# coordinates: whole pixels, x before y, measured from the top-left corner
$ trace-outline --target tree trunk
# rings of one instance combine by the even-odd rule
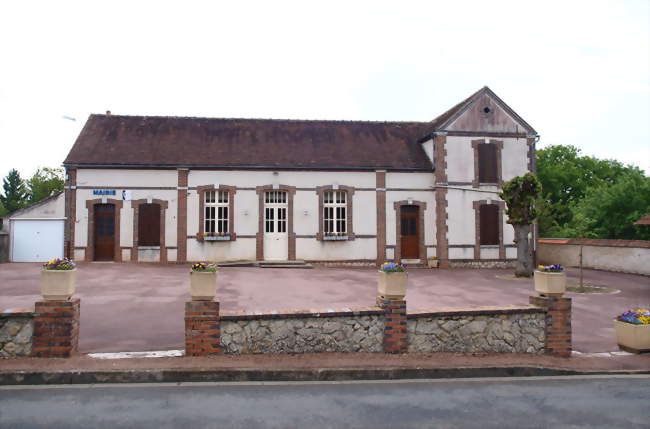
[[[530,244],[528,236],[532,227],[529,223],[525,225],[513,225],[515,233],[515,241],[517,245],[517,263],[515,271],[515,277],[531,277],[533,273],[532,260],[532,256],[530,250]]]

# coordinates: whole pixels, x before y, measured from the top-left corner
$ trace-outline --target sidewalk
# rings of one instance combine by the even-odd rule
[[[549,356],[529,355],[480,354],[474,355],[437,353],[396,355],[376,354],[316,354],[294,355],[222,355],[211,357],[181,357],[160,358],[98,359],[80,355],[67,359],[50,359],[28,358],[0,360],[0,385],[61,384],[128,383],[153,382],[276,381],[328,381],[386,379],[456,378],[528,376],[620,374],[650,374],[650,355],[591,356],[579,355],[567,359]]]

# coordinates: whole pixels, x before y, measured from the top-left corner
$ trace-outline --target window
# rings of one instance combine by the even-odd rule
[[[160,246],[160,216],[161,208],[159,204],[140,204],[138,214],[138,246]]]
[[[479,183],[498,183],[497,149],[497,145],[492,143],[482,143],[478,145],[478,156],[479,160],[478,164],[479,170]]]
[[[480,204],[480,245],[499,245],[499,207],[495,204]]]
[[[325,191],[323,198],[323,223],[324,221],[323,229],[324,235],[343,235],[347,233],[347,195],[345,191]]]
[[[205,213],[204,224],[204,232],[207,234],[229,234],[229,193],[226,191],[207,191],[203,194],[205,195],[204,206]]]

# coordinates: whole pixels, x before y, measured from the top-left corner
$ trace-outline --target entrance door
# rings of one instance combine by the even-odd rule
[[[265,193],[264,220],[264,256],[266,260],[288,260],[288,255],[287,213],[288,212],[287,195],[285,191],[269,191]]]
[[[418,224],[419,207],[411,205],[401,206],[401,220],[401,259],[420,259],[418,238],[419,237]]]
[[[97,204],[94,208],[94,261],[113,261],[115,252],[115,206],[112,204]]]

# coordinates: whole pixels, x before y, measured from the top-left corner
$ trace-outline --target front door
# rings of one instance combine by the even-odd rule
[[[112,204],[97,204],[94,208],[94,261],[113,261],[115,252],[115,206]]]
[[[264,256],[266,260],[288,260],[288,254],[287,213],[288,215],[287,193],[284,191],[267,191],[265,194],[264,217]]]
[[[418,223],[419,207],[411,205],[401,206],[401,220],[401,259],[419,259],[419,238]]]

